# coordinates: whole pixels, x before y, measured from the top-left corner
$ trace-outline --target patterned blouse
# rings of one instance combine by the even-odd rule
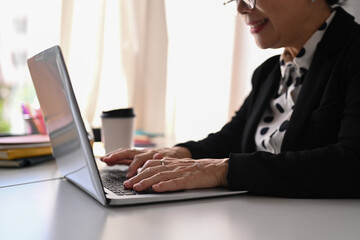
[[[266,109],[257,129],[255,136],[257,151],[264,151],[276,154],[280,153],[283,139],[286,131],[298,96],[302,86],[302,84],[310,65],[318,43],[320,42],[327,28],[335,15],[335,10],[330,16],[312,36],[300,51],[294,59],[288,48],[285,48],[280,58],[281,77],[279,90]]]

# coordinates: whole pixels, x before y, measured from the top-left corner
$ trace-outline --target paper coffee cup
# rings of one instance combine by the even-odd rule
[[[135,117],[134,112],[132,108],[127,108],[123,109],[118,109],[107,111],[102,112],[101,119],[102,119],[101,138],[104,145],[105,152],[108,153],[120,148],[132,148],[134,140],[134,123]]]

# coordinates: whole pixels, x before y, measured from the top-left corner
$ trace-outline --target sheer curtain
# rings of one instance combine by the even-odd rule
[[[357,0],[347,0],[344,7],[345,7],[346,10],[353,15],[358,23],[360,23],[360,2]]]
[[[211,132],[217,131],[234,115],[251,89],[251,77],[254,70],[258,65],[270,56],[279,53],[281,50],[262,50],[257,47],[249,31],[249,27],[244,25],[242,17],[236,14],[236,7],[235,3],[224,6],[222,0],[209,1],[205,0],[186,0],[180,1],[166,0],[166,11],[169,41],[167,91],[167,136],[173,136],[174,142],[185,141],[191,139],[197,140],[207,136]]]
[[[94,127],[101,127],[100,117],[101,111],[117,108],[128,107],[134,107],[137,118],[137,127],[156,132],[163,132],[164,128],[166,73],[167,40],[166,25],[163,0],[96,0],[92,1],[80,0],[64,0],[62,8],[62,19],[61,44],[71,77],[75,91],[85,119]]]
[[[189,0],[178,1],[166,0],[166,8],[169,42],[167,112],[167,133],[174,138],[174,142],[185,141],[191,139],[197,140],[205,137],[208,133],[219,130],[222,125],[228,120],[228,114],[229,96],[231,84],[231,65],[233,52],[235,15],[228,8],[223,6],[223,1],[219,0],[214,1],[202,0],[193,1]]]
[[[223,7],[223,1],[195,0],[176,1],[172,0],[63,0],[62,9],[62,23],[60,44],[67,62],[75,91],[85,119],[94,127],[101,127],[100,117],[101,111],[124,107],[134,107],[137,118],[137,128],[154,133],[163,133],[174,142],[203,138],[209,133],[218,130],[228,121],[250,90],[250,78],[253,70],[267,55],[256,49],[247,28],[242,25],[242,19],[234,15],[235,4],[227,7]]]

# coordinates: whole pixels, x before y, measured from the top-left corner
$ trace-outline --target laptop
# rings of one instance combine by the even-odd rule
[[[222,188],[190,190],[165,193],[155,193],[150,191],[145,193],[137,193],[133,191],[123,189],[122,184],[121,174],[126,171],[126,166],[121,166],[109,167],[95,158],[74,93],[70,79],[61,50],[59,46],[54,46],[28,59],[28,65],[36,92],[44,117],[45,122],[49,135],[54,157],[59,171],[66,179],[74,184],[105,206],[118,206],[184,200],[200,198],[215,197],[239,194],[245,192],[241,191],[232,191]],[[110,179],[110,182],[116,185],[108,188],[109,182],[105,179]],[[111,178],[115,176],[115,180]]]

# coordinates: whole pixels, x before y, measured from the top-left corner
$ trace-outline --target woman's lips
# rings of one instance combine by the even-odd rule
[[[251,33],[258,33],[265,27],[269,20],[267,19],[262,19],[262,20],[250,22],[249,24]]]

